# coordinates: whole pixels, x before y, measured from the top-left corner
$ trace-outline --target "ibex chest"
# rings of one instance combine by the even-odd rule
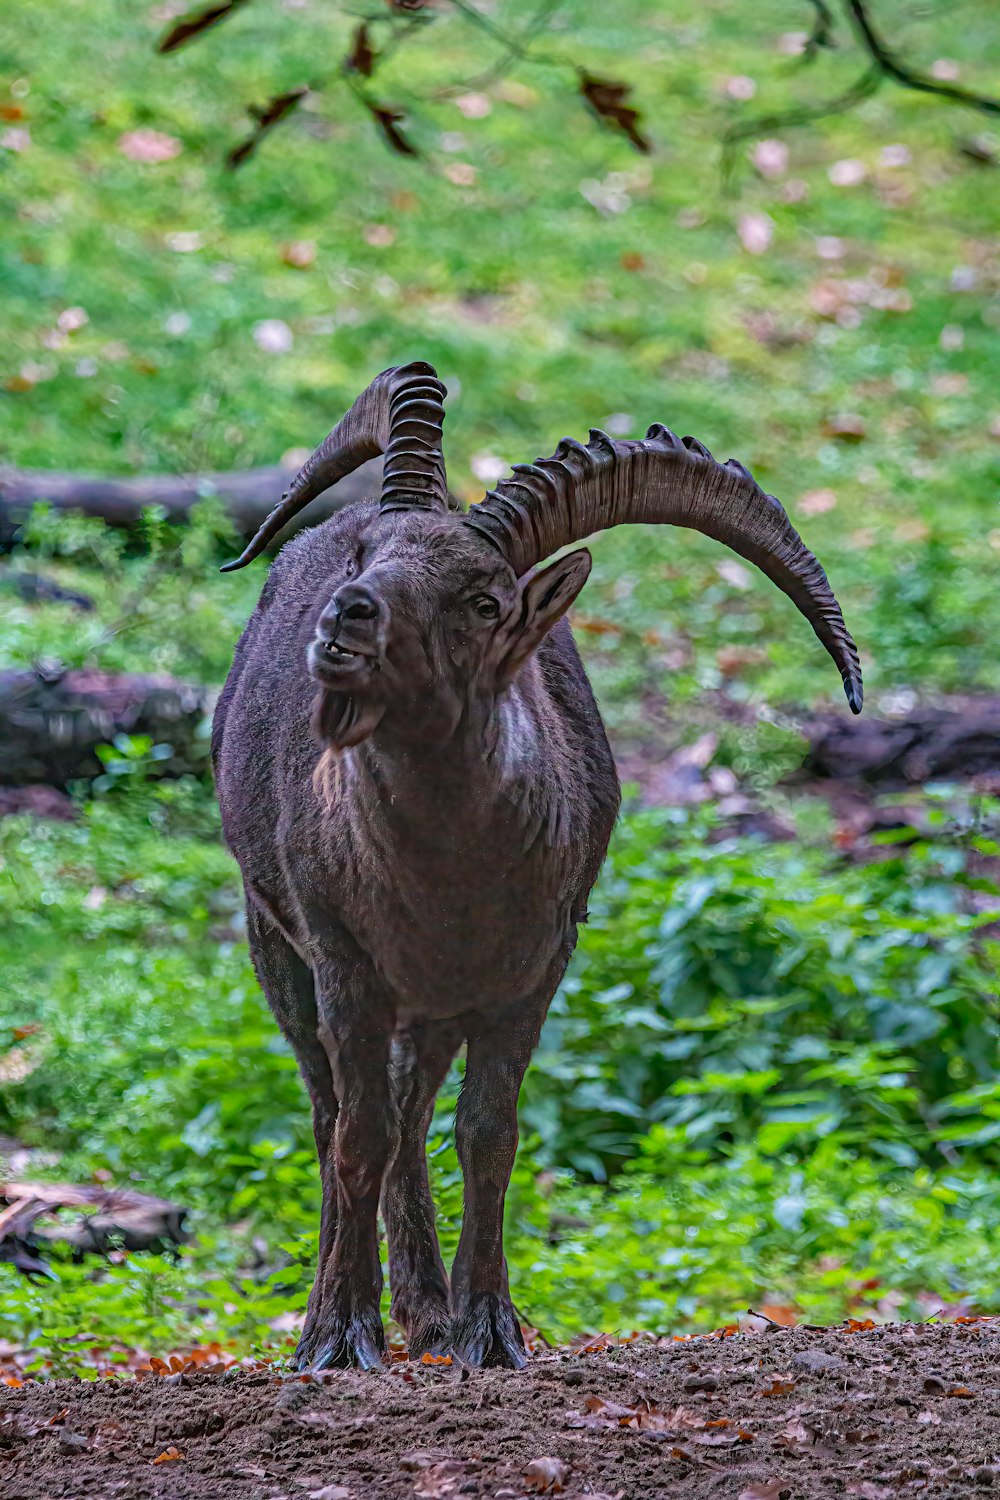
[[[414,1015],[449,1015],[472,1009],[500,1007],[532,994],[541,984],[568,940],[573,882],[571,849],[549,847],[540,838],[533,844],[522,827],[512,839],[511,831],[488,824],[473,830],[439,827],[413,839],[397,838],[392,859],[382,863],[365,901],[358,904],[355,935],[403,1009]]]

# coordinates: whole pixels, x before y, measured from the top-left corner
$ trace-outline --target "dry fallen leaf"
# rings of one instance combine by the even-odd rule
[[[738,234],[743,247],[748,253],[758,255],[765,253],[771,245],[775,227],[773,219],[765,212],[748,212],[741,215],[738,222]]]
[[[796,1383],[794,1379],[789,1376],[776,1376],[771,1379],[770,1385],[762,1389],[761,1396],[776,1396],[789,1394],[795,1389]]]
[[[786,1500],[792,1493],[791,1487],[784,1481],[776,1479],[769,1481],[756,1483],[741,1491],[738,1500]]]
[[[825,436],[833,437],[845,442],[860,442],[865,436],[865,423],[863,418],[859,413],[849,412],[845,412],[836,414],[825,420],[821,427]]]
[[[280,256],[284,264],[297,269],[306,269],[314,263],[316,256],[316,245],[314,241],[308,240],[299,240],[286,243],[281,247]]]
[[[867,174],[867,169],[864,163],[856,159],[845,159],[833,163],[828,170],[828,176],[831,183],[837,186],[855,186],[865,181]]]
[[[782,1433],[774,1440],[776,1445],[786,1448],[793,1452],[805,1447],[812,1447],[815,1442],[815,1434],[798,1418],[792,1418],[787,1423]]]
[[[583,1413],[569,1412],[566,1416],[566,1426],[574,1428],[622,1428],[649,1433],[686,1434],[690,1442],[699,1446],[726,1448],[753,1441],[755,1435],[741,1428],[734,1428],[729,1418],[721,1418],[708,1421],[682,1405],[672,1409],[662,1409],[645,1400],[640,1400],[633,1406],[624,1406],[597,1396],[585,1398]]]
[[[757,1315],[767,1318],[769,1322],[778,1324],[782,1326],[793,1327],[797,1325],[798,1319],[797,1311],[794,1307],[783,1304],[763,1303],[756,1311]]]
[[[280,319],[264,319],[253,325],[252,334],[254,341],[263,352],[271,354],[286,354],[292,350],[294,342],[293,332],[287,323]]]
[[[800,497],[798,508],[804,515],[812,516],[824,513],[835,508],[837,504],[837,498],[835,492],[828,488],[824,488],[806,492]]]
[[[559,1494],[563,1492],[570,1468],[566,1462],[556,1457],[540,1457],[530,1461],[522,1471],[526,1486],[533,1494]]]
[[[755,97],[757,90],[756,82],[747,75],[734,75],[724,78],[721,87],[721,92],[728,98],[745,103]]]
[[[161,163],[172,159],[179,155],[183,149],[180,140],[154,129],[144,128],[122,134],[117,143],[119,151],[130,160],[145,164]]]
[[[775,139],[766,139],[758,142],[751,155],[752,164],[762,176],[772,179],[782,176],[787,170],[789,158],[788,146],[782,141]]]
[[[424,1469],[415,1485],[413,1493],[416,1500],[447,1500],[459,1494],[461,1486],[465,1483],[469,1467],[464,1461],[452,1459],[430,1465]]]
[[[723,559],[716,566],[716,571],[721,578],[732,587],[742,591],[750,589],[753,585],[753,578],[749,570],[740,563],[730,559]]]

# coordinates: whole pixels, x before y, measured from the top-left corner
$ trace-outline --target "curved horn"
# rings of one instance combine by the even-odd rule
[[[598,531],[626,523],[667,523],[691,528],[719,540],[759,567],[799,608],[840,669],[851,711],[862,711],[863,686],[858,654],[821,564],[805,546],[779,502],[761,490],[747,470],[734,459],[720,465],[696,438],[679,438],[657,423],[642,441],[617,441],[594,429],[587,445],[563,438],[553,457],[514,467],[514,478],[505,480],[467,513],[463,521],[491,542],[508,560],[519,577],[560,548]]]
[[[379,453],[385,454],[380,502],[382,509],[445,509],[447,504],[447,486],[442,444],[445,388],[431,365],[419,360],[406,366],[389,368],[376,377],[305,463],[286,492],[239,557],[223,566],[223,573],[240,569],[254,559],[296,513],[333,484]]]

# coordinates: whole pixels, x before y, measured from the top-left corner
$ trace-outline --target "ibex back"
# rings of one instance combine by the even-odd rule
[[[850,704],[860,711],[862,690],[857,654],[823,571],[775,501],[737,463],[718,464],[699,443],[654,426],[643,441],[616,441],[594,431],[587,446],[564,439],[553,458],[523,467],[464,515],[449,503],[441,445],[444,388],[427,364],[417,363],[379,375],[303,468],[287,495],[233,567],[248,563],[308,500],[379,451],[386,454],[381,496],[349,507],[281,551],[241,641],[215,716],[213,755],[226,836],[244,874],[250,947],[263,990],[294,1050],[311,1097],[323,1192],[318,1269],[297,1354],[299,1366],[378,1365],[384,1357],[377,1211],[385,1216],[393,1317],[405,1328],[412,1353],[447,1352],[472,1365],[523,1365],[525,1348],[510,1298],[502,1238],[503,1205],[517,1143],[517,1099],[549,1003],[570,958],[610,837],[620,798],[614,763],[587,678],[564,616],[590,574],[590,554],[580,548],[536,573],[536,565],[569,543],[624,522],[666,522],[701,530],[757,564],[797,604],[840,667]],[[424,1148],[435,1096],[460,1046],[468,1051],[455,1128],[466,1193],[462,1233],[449,1281],[438,1247]]]

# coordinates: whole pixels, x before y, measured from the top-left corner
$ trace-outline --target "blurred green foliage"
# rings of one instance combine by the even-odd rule
[[[714,843],[712,815],[644,813],[623,819],[599,888],[580,956],[554,1002],[526,1091],[524,1113],[553,1161],[598,1178],[633,1154],[636,1138],[661,1123],[696,1147],[754,1143],[768,1153],[812,1151],[827,1136],[912,1167],[936,1146],[958,1089],[994,1083],[999,1028],[996,963],[974,938],[988,919],[964,914],[966,853],[955,844],[913,842],[893,857],[859,866],[832,855],[822,827],[818,848],[803,827],[797,842],[771,845],[729,838]]]
[[[955,149],[977,123],[933,101],[887,89],[855,114],[786,134],[788,164],[772,176],[742,160],[738,195],[721,192],[717,149],[726,124],[843,86],[859,64],[849,44],[807,66],[779,40],[812,20],[799,1],[565,4],[552,40],[597,73],[630,80],[656,150],[645,160],[587,115],[572,77],[531,63],[475,92],[472,114],[444,87],[478,75],[496,56],[478,33],[445,16],[399,53],[378,89],[412,102],[419,164],[391,156],[335,76],[354,18],[326,5],[250,7],[176,57],[152,55],[162,20],[117,0],[70,0],[55,25],[36,3],[7,18],[0,46],[0,221],[6,338],[0,353],[0,458],[25,465],[126,472],[249,466],[316,442],[378,368],[416,356],[434,360],[450,388],[447,436],[452,487],[474,500],[492,464],[526,459],[594,423],[637,434],[656,419],[742,457],[782,500],[828,569],[862,649],[872,704],[999,685],[996,340],[1000,319],[994,173]],[[838,847],[829,817],[772,789],[799,754],[795,714],[837,692],[830,664],[779,593],[701,537],[668,529],[603,534],[575,625],[606,716],[621,736],[655,748],[685,722],[694,739],[714,704],[793,706],[748,730],[721,727],[718,759],[798,827],[794,843],[731,838],[709,812],[629,812],[620,825],[577,958],[557,998],[523,1096],[524,1139],[510,1200],[508,1245],[517,1306],[551,1337],[597,1327],[703,1328],[760,1300],[792,1302],[817,1321],[869,1306],[927,1316],[930,1296],[997,1309],[991,1250],[1000,1229],[997,954],[981,860],[992,855],[989,805],[930,794],[920,827],[863,864]],[[0,1323],[72,1370],[78,1334],[156,1346],[211,1336],[284,1347],[273,1320],[305,1302],[319,1198],[305,1093],[257,988],[245,951],[238,882],[204,781],[155,782],[156,746],[126,739],[107,748],[98,784],[77,790],[77,823],[0,822],[0,1131],[56,1154],[64,1179],[104,1169],[191,1205],[199,1240],[177,1262],[135,1256],[119,1266],[58,1264],[59,1284],[31,1285],[0,1265]],[[220,503],[208,497],[182,532],[151,513],[137,536],[37,510],[7,567],[40,570],[93,598],[93,614],[6,598],[0,665],[22,667],[40,658],[221,682],[263,574],[214,572],[233,540]],[[956,59],[964,82],[983,85],[997,20],[985,0],[895,17],[894,42],[916,60]],[[241,106],[318,77],[319,58],[331,82],[234,177],[220,163],[246,129]],[[445,1087],[431,1145],[443,1237],[454,1247],[461,1197],[449,1123],[458,1075]],[[156,165],[129,159],[122,138],[153,128],[180,148]],[[286,353],[269,352],[261,324],[286,324]],[[747,215],[771,241],[760,255],[746,250]],[[853,186],[832,181],[843,160],[863,167]],[[515,0],[504,14],[515,25],[535,8]]]

